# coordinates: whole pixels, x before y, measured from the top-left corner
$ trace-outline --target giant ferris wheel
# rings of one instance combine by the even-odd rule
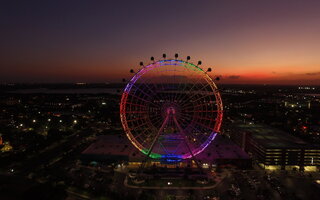
[[[204,70],[198,66],[202,65],[200,60],[197,65],[190,62],[190,58],[188,55],[186,61],[178,59],[177,53],[174,59],[166,59],[165,53],[162,59],[157,61],[151,56],[151,63],[147,65],[139,64],[143,67],[135,74],[127,84],[122,95],[120,107],[120,114],[122,125],[127,136],[133,145],[148,157],[155,159],[170,161],[178,161],[193,157],[202,152],[215,138],[219,131],[222,121],[223,109],[221,97],[216,85],[208,73],[212,69]]]

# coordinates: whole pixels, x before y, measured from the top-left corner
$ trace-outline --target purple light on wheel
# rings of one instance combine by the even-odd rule
[[[194,64],[185,61],[168,59],[158,61],[144,67],[133,76],[126,86],[122,95],[120,106],[120,114],[122,125],[127,136],[134,146],[145,154],[157,159],[166,158],[186,159],[201,153],[214,139],[219,132],[222,121],[223,110],[221,97],[215,84],[208,74]],[[150,145],[154,143],[154,146]]]

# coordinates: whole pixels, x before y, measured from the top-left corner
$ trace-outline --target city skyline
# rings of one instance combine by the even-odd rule
[[[58,82],[118,82],[130,76],[129,70],[133,68],[136,72],[140,67],[138,62],[148,63],[151,56],[159,60],[164,52],[173,59],[175,53],[179,53],[181,60],[191,55],[191,62],[197,63],[198,59],[204,61],[202,66],[213,68],[212,76],[222,76],[221,83],[249,84],[320,85],[320,61],[318,54],[320,50],[319,1],[309,1],[267,1],[263,2],[249,1],[230,1],[226,2],[214,1],[204,1],[200,2],[186,1],[133,2],[129,1],[88,3],[84,1],[26,2],[2,2],[0,8],[0,19],[3,29],[1,33],[0,82],[54,83]]]
[[[266,1],[248,0],[178,0],[100,1],[74,0],[36,1],[7,0],[0,3],[0,199],[93,200],[117,200],[121,199],[140,200],[241,200],[303,200],[318,199],[320,195],[320,119],[320,0],[270,0]]]

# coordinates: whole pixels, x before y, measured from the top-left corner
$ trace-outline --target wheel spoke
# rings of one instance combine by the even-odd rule
[[[194,158],[195,154],[201,152],[210,142],[211,133],[219,131],[222,115],[222,104],[220,96],[216,87],[209,76],[195,65],[179,60],[161,60],[146,66],[137,72],[126,87],[121,99],[121,111],[120,109],[121,121],[126,133],[132,143],[149,157],[177,154],[184,158]]]

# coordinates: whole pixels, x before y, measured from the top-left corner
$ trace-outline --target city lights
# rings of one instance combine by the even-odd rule
[[[9,199],[67,199],[192,200],[311,200],[320,198],[320,1],[303,1],[299,0],[281,1],[135,1],[116,1],[2,1],[0,5],[1,42],[0,73],[0,200]]]

